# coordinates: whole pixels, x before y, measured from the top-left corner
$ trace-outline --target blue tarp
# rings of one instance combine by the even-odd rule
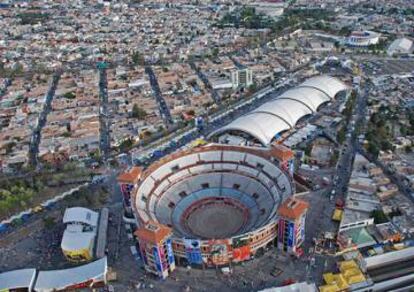
[[[5,232],[7,231],[8,227],[8,225],[4,224],[0,224],[0,233]]]

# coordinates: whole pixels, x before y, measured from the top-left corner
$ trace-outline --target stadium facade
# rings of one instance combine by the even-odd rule
[[[346,44],[349,46],[356,47],[366,47],[372,45],[378,44],[380,39],[380,34],[372,31],[355,31],[350,34],[346,40]]]

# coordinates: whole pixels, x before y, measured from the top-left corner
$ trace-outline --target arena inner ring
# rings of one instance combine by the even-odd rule
[[[287,168],[277,156],[274,150],[267,148],[259,148],[212,144],[172,154],[153,164],[143,172],[139,183],[132,197],[132,207],[140,224],[145,224],[151,220],[172,228],[173,233],[172,246],[177,260],[187,262],[192,258],[192,264],[217,265],[246,260],[275,239],[277,235],[277,211],[280,204],[294,192],[292,180]],[[189,256],[189,252],[199,253],[194,257]]]

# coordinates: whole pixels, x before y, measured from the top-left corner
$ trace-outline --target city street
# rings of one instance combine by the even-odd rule
[[[110,118],[108,110],[108,88],[107,90],[108,85],[107,76],[106,65],[107,64],[103,63],[98,64],[99,76],[99,96],[100,104],[99,111],[100,133],[100,141],[99,145],[101,154],[104,162],[105,162],[109,159],[111,149],[110,146]]]
[[[173,123],[169,107],[162,96],[161,90],[160,90],[157,79],[151,67],[146,65],[145,70],[146,74],[148,75],[153,93],[156,100],[159,108],[160,114],[164,122],[165,126],[169,127],[168,126]]]
[[[363,91],[357,90],[356,99],[351,118],[350,123],[346,125],[346,137],[345,141],[341,147],[338,161],[337,166],[337,173],[334,179],[334,186],[335,196],[344,199],[344,195],[345,195],[352,170],[353,163],[357,149],[358,138],[355,129],[359,127],[365,117],[366,107],[366,100],[369,89],[365,88]]]
[[[37,167],[39,150],[39,145],[41,141],[41,133],[43,128],[46,124],[47,120],[47,116],[51,110],[52,103],[62,72],[58,69],[52,77],[52,79],[48,91],[45,96],[45,101],[42,110],[39,115],[37,123],[33,130],[29,148],[29,157],[30,163],[33,167]]]

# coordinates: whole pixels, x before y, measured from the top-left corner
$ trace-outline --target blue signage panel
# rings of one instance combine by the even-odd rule
[[[289,222],[288,225],[288,247],[293,247],[294,243],[294,236],[295,238],[294,230],[294,226],[295,226],[293,222]]]
[[[186,255],[187,259],[190,264],[202,264],[202,260],[201,249],[200,245],[201,245],[199,240],[188,239],[184,239],[185,249],[186,247]]]
[[[190,264],[202,264],[202,259],[201,252],[198,248],[198,250],[188,250],[186,251],[186,255],[187,259]]]
[[[167,247],[167,251],[168,259],[169,263],[171,264],[175,263],[174,254],[173,252],[171,239],[168,239],[166,243]]]
[[[157,271],[162,272],[162,265],[158,249],[159,248],[155,247],[153,249],[153,254],[156,265]]]

